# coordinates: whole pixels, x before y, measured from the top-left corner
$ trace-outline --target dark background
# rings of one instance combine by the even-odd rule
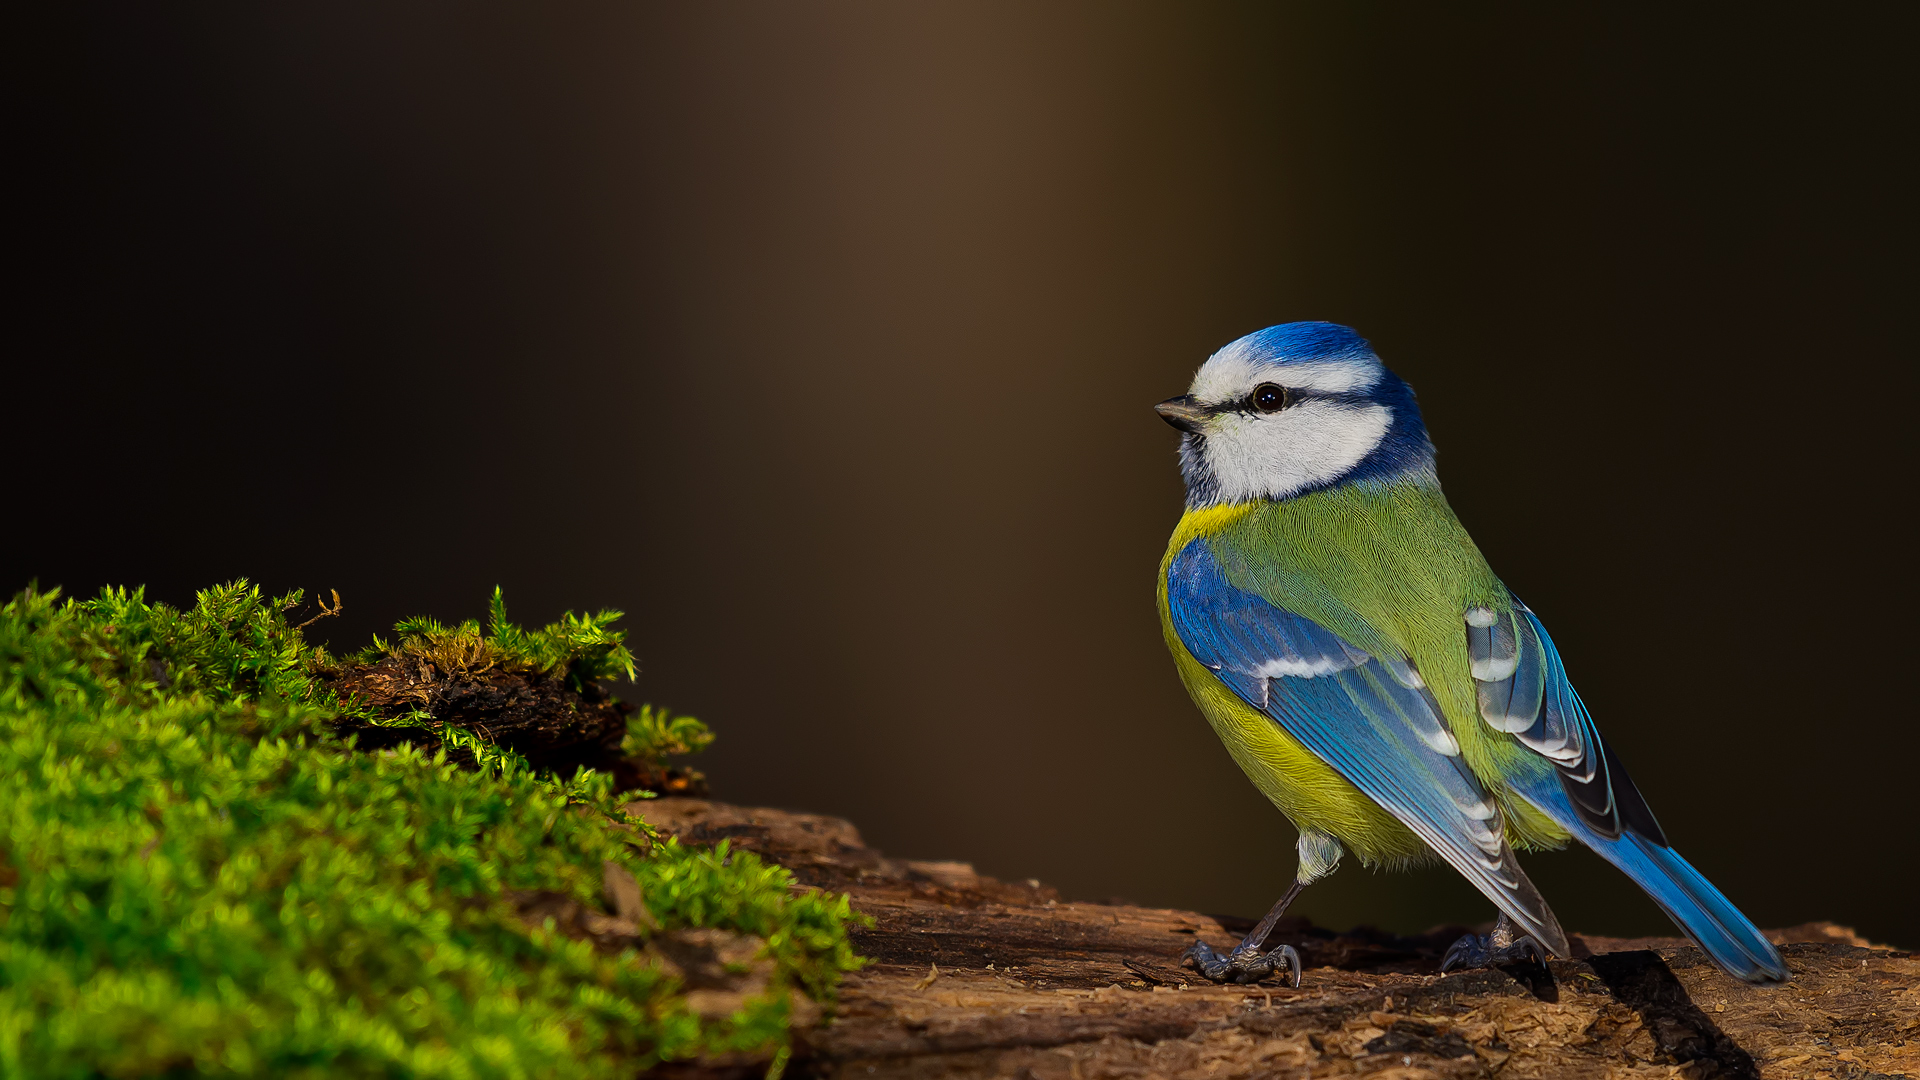
[[[699,715],[722,734],[704,763],[722,798],[846,815],[892,854],[970,859],[993,875],[1045,878],[1068,893],[1257,915],[1292,875],[1291,831],[1233,767],[1178,685],[1152,610],[1152,573],[1180,509],[1173,436],[1150,412],[1227,340],[1277,321],[1320,317],[1355,325],[1421,393],[1451,500],[1500,573],[1548,622],[1583,693],[1681,849],[1766,927],[1833,917],[1878,938],[1916,945],[1912,499],[1912,27],[1831,8],[1784,18],[1726,12],[1098,4],[576,6],[565,11],[454,3],[69,7],[9,46],[38,71],[16,92],[13,330],[5,398],[10,470],[2,586],[140,584],[173,603],[220,579],[341,590],[348,615],[315,628],[348,648],[408,613],[477,617],[496,582],[523,623],[582,607],[623,607],[644,669],[635,696]],[[1447,870],[1381,878],[1353,866],[1305,895],[1301,909],[1331,926],[1485,920],[1492,909]],[[1568,927],[1593,932],[1661,931],[1657,909],[1591,854],[1527,860]]]

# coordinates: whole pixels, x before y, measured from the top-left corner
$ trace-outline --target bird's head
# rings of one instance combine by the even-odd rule
[[[1190,507],[1288,498],[1344,483],[1405,477],[1433,478],[1433,452],[1411,388],[1383,365],[1366,340],[1347,327],[1325,322],[1292,322],[1247,335],[1219,350],[1200,367],[1188,393],[1155,406],[1162,418],[1183,433],[1180,454]]]

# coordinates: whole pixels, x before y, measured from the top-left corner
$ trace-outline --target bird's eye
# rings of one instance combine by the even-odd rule
[[[1251,407],[1262,413],[1272,413],[1284,408],[1289,401],[1286,389],[1278,384],[1264,383],[1254,389],[1248,400]]]

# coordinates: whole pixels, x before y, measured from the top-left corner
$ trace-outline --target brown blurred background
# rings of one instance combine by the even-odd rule
[[[644,671],[634,694],[705,718],[722,736],[704,762],[722,798],[846,815],[895,855],[970,859],[993,875],[1043,878],[1069,893],[1257,915],[1292,875],[1291,830],[1234,769],[1179,687],[1158,635],[1150,579],[1180,505],[1171,433],[1150,412],[1218,345],[1275,321],[1322,317],[1355,325],[1421,393],[1452,502],[1502,575],[1548,622],[1582,691],[1681,849],[1764,926],[1829,917],[1916,946],[1912,566],[1913,27],[1829,8],[1788,18],[1728,12],[1097,3],[629,5],[319,4],[68,7],[12,44],[39,72],[17,91],[14,332],[6,408],[11,460],[3,586],[143,584],[164,600],[243,574],[275,590],[338,587],[349,610],[325,635],[350,648],[405,614],[476,617],[497,582],[522,622],[585,606],[625,608]],[[1317,921],[1410,929],[1493,914],[1446,870],[1384,878],[1350,866],[1301,902]],[[1610,934],[1662,930],[1659,912],[1596,857],[1578,851],[1527,860],[1567,926]]]

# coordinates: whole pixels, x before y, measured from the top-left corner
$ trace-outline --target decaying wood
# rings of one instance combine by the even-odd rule
[[[625,730],[624,713],[631,709],[610,699],[597,685],[589,683],[585,696],[549,673],[492,666],[469,668],[444,665],[411,655],[394,655],[369,664],[349,663],[322,673],[321,678],[339,695],[356,699],[386,717],[421,716],[430,731],[449,725],[467,728],[483,740],[511,747],[539,762],[558,756],[584,753],[597,759],[611,756]],[[407,741],[420,729],[369,724],[344,716],[338,723],[343,731],[359,734],[363,745]]]
[[[347,662],[319,673],[320,680],[336,693],[371,709],[385,722],[371,723],[351,714],[337,719],[334,726],[342,735],[354,735],[362,748],[382,748],[412,743],[431,751],[441,748],[440,731],[450,726],[464,728],[482,740],[518,752],[536,767],[567,776],[580,766],[611,771],[618,790],[696,796],[706,793],[706,780],[698,771],[625,757],[620,747],[633,706],[615,699],[597,683],[587,682],[577,690],[560,674],[488,664],[443,664],[421,656],[400,653],[371,663]],[[455,764],[472,765],[471,755],[454,754]]]
[[[835,1077],[1141,1077],[1370,1076],[1390,1080],[1436,1077],[1799,1077],[1862,1080],[1920,1073],[1920,960],[1910,953],[1872,946],[1831,923],[1774,932],[1795,978],[1783,988],[1759,989],[1727,978],[1684,940],[1572,937],[1576,957],[1549,965],[1438,975],[1438,957],[1463,927],[1411,938],[1372,932],[1336,934],[1290,919],[1274,937],[1300,948],[1307,967],[1303,986],[1215,987],[1178,966],[1178,956],[1198,934],[1219,946],[1237,940],[1251,922],[1128,905],[1069,902],[1038,882],[1008,883],[981,876],[965,863],[895,860],[868,847],[846,820],[677,798],[634,804],[635,813],[690,842],[729,841],[787,866],[806,885],[846,892],[876,923],[855,937],[870,966],[847,978],[836,1015],[808,1031],[791,1071]]]

